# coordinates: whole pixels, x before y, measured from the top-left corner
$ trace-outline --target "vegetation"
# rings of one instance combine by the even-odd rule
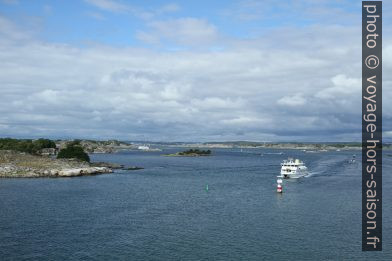
[[[33,154],[37,154],[40,150],[47,148],[56,148],[56,145],[54,141],[47,139],[39,139],[37,140],[25,139],[0,138],[0,150],[11,150]]]
[[[204,156],[209,155],[211,154],[211,150],[203,150],[195,149],[191,149],[183,152],[180,152],[177,154],[186,156],[189,155],[195,155]]]
[[[86,154],[80,144],[80,141],[76,140],[67,145],[67,147],[63,149],[61,149],[57,156],[57,158],[74,158],[78,159],[82,161],[90,162],[90,159],[87,153]]]

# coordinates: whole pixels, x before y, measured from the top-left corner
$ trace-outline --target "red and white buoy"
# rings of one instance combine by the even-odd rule
[[[282,181],[283,183],[282,179],[278,179],[277,182],[277,191],[278,193],[282,193],[283,192]]]

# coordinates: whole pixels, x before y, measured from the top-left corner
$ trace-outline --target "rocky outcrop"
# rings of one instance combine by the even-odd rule
[[[104,141],[86,140],[80,140],[80,145],[86,153],[113,153],[117,152],[121,150],[129,150],[135,148],[130,144],[126,143],[115,140]],[[56,145],[58,149],[62,149],[66,147],[68,143],[73,142],[71,141],[58,141],[57,140]]]
[[[28,154],[11,151],[0,151],[0,177],[7,178],[13,178],[24,177],[28,178],[39,177],[72,177],[88,175],[95,175],[100,174],[111,173],[114,171],[108,166],[95,166],[91,164],[72,159],[55,159],[48,157],[40,156],[36,156]]]
[[[83,168],[67,169],[61,170],[56,173],[58,176],[63,177],[69,177],[87,175],[91,175],[107,173],[111,173],[113,172],[110,168],[104,167],[89,167],[87,168]]]

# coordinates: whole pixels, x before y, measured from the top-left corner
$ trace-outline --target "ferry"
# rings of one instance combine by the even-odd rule
[[[293,178],[299,178],[308,175],[308,170],[303,161],[302,161],[298,159],[288,158],[288,160],[284,160],[281,164],[281,175],[277,177],[286,179]]]
[[[150,147],[145,145],[140,145],[142,146],[138,146],[138,150],[144,150],[145,151],[150,150]]]

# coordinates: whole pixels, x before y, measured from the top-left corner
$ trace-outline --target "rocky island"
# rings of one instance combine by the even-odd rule
[[[179,152],[172,154],[167,154],[163,156],[169,156],[186,157],[191,157],[206,156],[210,156],[211,154],[211,150],[203,150],[195,149],[192,149],[181,152]]]
[[[76,140],[86,153],[115,153],[122,150],[128,150],[135,149],[135,147],[130,144],[116,140],[101,141],[91,140]],[[56,140],[56,147],[59,149],[65,148],[71,141],[60,140]]]
[[[53,141],[48,139],[28,140],[29,139],[22,140],[6,138],[0,140],[0,178],[22,178],[45,177],[70,177],[111,173],[116,169],[134,170],[143,169],[140,167],[132,167],[126,168],[122,165],[111,163],[100,162],[90,163],[90,158],[88,154],[89,150],[84,147],[91,142],[85,142],[78,140],[61,142],[61,147]],[[110,148],[114,146],[120,147],[122,144],[110,142],[105,143],[97,142],[95,148],[102,148],[102,146],[109,146],[105,148]]]
[[[57,159],[43,156],[39,156],[21,152],[5,150],[0,150],[0,178],[22,178],[45,177],[70,177],[86,175],[92,175],[108,173],[112,173],[113,169],[108,166],[96,166],[93,164],[75,159]]]

